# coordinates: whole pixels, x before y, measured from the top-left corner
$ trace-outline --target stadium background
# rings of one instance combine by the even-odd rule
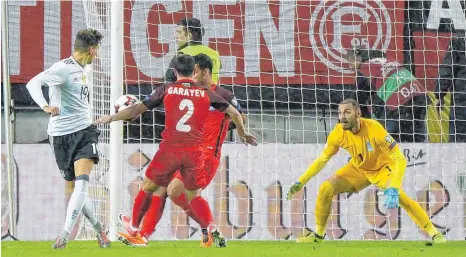
[[[334,113],[336,104],[346,97],[355,96],[354,80],[349,76],[343,76],[339,73],[331,71],[330,77],[328,67],[319,61],[315,61],[315,69],[306,73],[315,72],[308,78],[299,78],[299,72],[295,71],[295,79],[277,79],[268,51],[264,43],[260,50],[265,62],[260,64],[262,72],[259,78],[254,79],[236,75],[245,73],[244,67],[237,72],[230,72],[235,79],[220,79],[223,84],[234,92],[242,106],[248,109],[251,130],[255,132],[262,131],[260,139],[264,143],[295,143],[297,148],[309,143],[325,143],[326,133],[336,122]],[[13,1],[9,10],[12,20],[10,25],[17,29],[10,29],[10,46],[12,70],[12,95],[15,105],[14,143],[19,144],[29,144],[46,143],[46,125],[49,119],[35,104],[30,97],[24,84],[34,75],[61,58],[67,57],[72,49],[72,36],[79,28],[84,26],[82,10],[77,0],[73,2],[49,3],[30,1]],[[465,16],[455,19],[440,19],[440,23],[434,27],[428,25],[431,9],[431,1],[381,1],[387,6],[392,6],[390,13],[393,33],[390,43],[390,55],[394,56],[408,68],[434,92],[439,75],[438,66],[445,62],[445,54],[454,37],[463,37],[466,26]],[[46,145],[34,145],[35,150],[25,146],[16,145],[17,168],[29,169],[40,159],[39,163],[48,164],[47,169],[38,168],[36,175],[44,173],[43,181],[34,180],[27,186],[32,187],[38,183],[50,183],[48,179],[57,183],[60,178],[58,171],[51,175],[53,167],[51,154],[41,154],[40,148],[46,151]],[[153,142],[152,138],[159,138],[163,127],[163,112],[142,115],[142,121],[126,125],[125,139],[130,143],[146,143]],[[447,182],[438,180],[450,191],[448,201],[451,206],[457,206],[453,215],[459,218],[463,216],[461,222],[466,223],[460,203],[465,203],[458,191],[455,179]],[[126,92],[141,97],[150,93],[152,88],[147,77],[136,75],[140,84],[135,84],[135,80],[127,79]],[[432,146],[424,145],[407,145],[405,149],[415,152],[412,156],[419,157],[420,148],[427,149]],[[448,122],[429,121],[430,128],[447,131]],[[447,142],[448,137],[436,135],[430,138],[431,142]],[[19,189],[17,200],[27,198],[32,192]],[[294,126],[299,127],[308,126],[309,133],[292,131]],[[303,170],[305,163],[296,164],[293,177]],[[66,195],[55,198],[56,204],[50,204],[51,208],[61,202],[65,202]],[[307,116],[310,123],[303,124],[300,118],[293,121],[295,116]],[[44,217],[48,220],[60,219],[62,212],[58,211],[51,217]],[[47,17],[58,17],[53,8],[62,7],[57,21]],[[454,1],[460,5],[464,15],[465,1]],[[295,62],[302,61],[304,54],[295,55]],[[32,233],[22,238],[42,239]],[[61,27],[61,34],[53,35],[56,26]],[[245,175],[244,181],[254,184],[260,182],[248,181],[251,175]],[[188,13],[192,6],[188,1],[184,7]],[[431,160],[434,156],[424,155],[420,159]],[[183,14],[176,18],[166,18],[176,23]],[[271,6],[270,10],[275,16],[278,10]],[[448,9],[448,2],[443,0],[442,7]],[[37,227],[37,234],[44,232],[42,227]],[[33,213],[33,218],[41,218],[40,214]],[[49,232],[46,237],[53,237],[55,233]],[[442,148],[449,149],[448,144],[442,144]],[[18,214],[19,225],[24,222]],[[276,230],[271,236],[279,237]],[[457,228],[458,237],[461,233],[461,228]],[[448,117],[447,107],[443,117]],[[132,153],[127,152],[128,162]],[[375,238],[383,238],[384,232]],[[24,175],[23,181],[31,177]],[[431,111],[431,117],[438,119]],[[315,153],[309,153],[310,160]],[[320,2],[314,1],[314,7]],[[252,221],[245,218],[245,223]],[[417,187],[411,190],[414,194]],[[304,21],[309,23],[309,17]],[[51,33],[46,34],[48,28]],[[291,181],[280,182],[286,184]],[[152,123],[158,124],[155,128]],[[466,167],[456,166],[462,169]],[[292,135],[286,133],[297,133]]]

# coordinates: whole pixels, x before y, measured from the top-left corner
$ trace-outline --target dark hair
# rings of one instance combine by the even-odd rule
[[[186,32],[191,32],[192,36],[192,37],[191,41],[200,43],[205,32],[203,27],[199,19],[193,18],[186,18],[181,20],[177,25],[185,27]]]
[[[207,55],[202,53],[195,56],[194,55],[195,64],[198,64],[200,69],[202,70],[209,69],[210,73],[212,73],[213,64],[211,58]]]
[[[176,72],[182,76],[187,77],[189,77],[193,75],[194,68],[195,66],[195,62],[193,57],[189,55],[180,54],[176,56],[175,56],[173,60],[172,59],[173,64],[173,68]]]
[[[84,52],[88,51],[89,47],[98,45],[100,44],[103,37],[101,33],[94,29],[90,28],[86,29],[81,30],[77,33],[74,45],[74,49],[75,51]]]
[[[350,98],[348,98],[343,100],[340,102],[340,106],[342,104],[350,104],[355,108],[358,110],[360,109],[359,103],[354,99]]]
[[[361,58],[361,62],[365,62],[372,59],[377,58],[385,58],[385,54],[383,51],[374,49],[370,49],[363,47],[357,47],[355,48],[350,50],[349,49],[345,59],[360,57]]]

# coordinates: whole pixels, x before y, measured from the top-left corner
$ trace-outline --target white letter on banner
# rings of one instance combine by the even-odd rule
[[[369,15],[364,9],[357,7],[341,7],[334,12],[331,17],[333,21],[334,25],[334,38],[330,45],[334,49],[340,50],[341,52],[346,53],[346,49],[345,51],[341,40],[343,34],[361,34],[361,24],[350,25],[346,25],[342,24],[342,16],[347,14],[351,14],[356,15],[362,18],[363,23],[367,23],[369,19]],[[365,47],[369,47],[367,44]]]
[[[21,28],[20,19],[20,10],[21,6],[36,6],[36,1],[7,1],[8,7],[8,39],[9,55],[10,75],[20,75],[20,55],[21,57],[20,50],[21,52],[20,45],[21,40],[20,35]]]
[[[270,12],[267,0],[257,0],[259,1],[245,2],[245,8],[246,12],[244,34],[244,50],[245,72],[247,77],[259,77],[260,72],[260,37],[261,31],[267,46],[271,54],[272,60],[278,75],[284,77],[290,77],[294,76],[295,64],[294,44],[295,30],[295,11],[296,5],[294,2],[283,0],[280,1],[280,9],[278,29],[275,26],[272,15]]]
[[[176,28],[176,23],[179,21],[173,21],[173,24],[159,24],[157,39],[159,44],[168,43],[169,45],[169,53],[161,57],[157,58],[153,56],[150,50],[147,27],[148,29],[148,16],[154,4],[162,4],[165,8],[167,12],[176,12],[182,10],[183,8],[181,1],[174,1],[158,0],[152,1],[136,0],[133,6],[131,23],[130,36],[132,53],[136,64],[139,70],[145,75],[152,78],[160,78],[164,77],[165,72],[173,55],[175,54],[176,44],[174,33]]]
[[[61,3],[58,1],[45,1],[44,4],[44,69],[47,69],[52,66],[52,64],[60,60],[61,36]]]
[[[440,18],[446,18],[451,20],[456,30],[466,30],[466,23],[465,10],[462,8],[459,0],[447,0],[449,9],[443,9],[441,4],[445,1],[435,0],[431,1],[431,4],[427,25],[427,29],[433,29],[438,30],[440,23]]]
[[[236,5],[238,1],[234,0],[225,0],[221,1],[201,1],[193,3],[193,16],[200,20],[205,30],[205,33],[203,37],[203,44],[208,45],[210,38],[218,39],[219,38],[233,38],[234,34],[234,16],[228,18],[230,19],[210,19],[209,6],[220,5]],[[222,76],[235,76],[236,72],[236,56],[220,56],[222,66],[220,72]],[[231,48],[235,46],[230,46],[230,54],[233,52]],[[214,49],[218,48],[215,45]]]

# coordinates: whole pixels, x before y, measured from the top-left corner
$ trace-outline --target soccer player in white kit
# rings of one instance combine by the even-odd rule
[[[110,246],[103,224],[96,219],[90,203],[86,201],[89,184],[89,175],[94,164],[98,163],[99,159],[96,147],[100,133],[96,126],[92,124],[89,113],[89,90],[84,72],[84,68],[87,64],[91,64],[97,53],[103,35],[94,29],[83,29],[77,33],[75,41],[73,55],[54,64],[48,69],[42,72],[29,81],[27,88],[33,99],[46,113],[51,114],[47,132],[49,136],[50,144],[54,152],[56,161],[62,175],[66,181],[74,181],[75,186],[67,207],[65,224],[63,230],[51,248],[65,248],[72,230],[81,211],[93,226],[100,247],[106,248]],[[49,103],[46,102],[41,89],[42,86],[49,86]]]

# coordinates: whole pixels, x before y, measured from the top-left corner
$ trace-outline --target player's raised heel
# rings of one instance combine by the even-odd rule
[[[128,232],[129,236],[134,237],[138,235],[138,231],[133,229],[132,230],[131,223],[131,218],[128,217],[123,214],[120,213],[118,216],[119,223],[123,226],[126,231]]]
[[[96,235],[98,243],[101,248],[109,248],[111,245],[111,241],[109,240],[107,236],[109,231],[102,225],[102,229],[100,231],[96,231]]]
[[[67,239],[63,238],[65,237],[59,236],[58,236],[56,240],[52,246],[52,249],[61,249],[66,248],[67,243]]]
[[[296,242],[301,243],[305,243],[320,242],[324,240],[325,236],[321,236],[314,232],[309,232],[306,236],[296,239]]]
[[[141,237],[139,233],[135,236],[134,237],[124,233],[118,232],[117,235],[117,240],[118,240],[124,244],[129,246],[136,247],[146,247],[148,243],[148,240],[143,237]]]

